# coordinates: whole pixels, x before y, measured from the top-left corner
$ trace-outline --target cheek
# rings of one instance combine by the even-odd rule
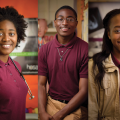
[[[114,41],[120,40],[120,34],[114,34],[111,36],[111,40]]]
[[[16,47],[18,37],[17,36],[14,38],[14,43]]]
[[[60,28],[58,27],[62,24],[60,23],[56,23],[55,26],[56,28]]]

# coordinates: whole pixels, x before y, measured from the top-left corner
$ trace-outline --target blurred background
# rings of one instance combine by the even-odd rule
[[[102,41],[104,30],[102,22],[103,19],[108,12],[114,9],[120,9],[120,0],[89,0],[89,25],[88,29],[89,27],[89,58],[90,58],[95,54],[101,51],[102,45]]]

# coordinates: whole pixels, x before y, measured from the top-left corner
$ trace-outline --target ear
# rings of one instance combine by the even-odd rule
[[[107,33],[108,34],[108,38],[111,39],[109,30]]]
[[[78,21],[76,21],[76,28],[78,24]]]
[[[54,20],[54,25],[56,28],[56,20]]]

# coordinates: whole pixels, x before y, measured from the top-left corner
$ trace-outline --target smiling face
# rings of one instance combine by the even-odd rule
[[[75,29],[77,25],[78,21],[77,23],[76,18],[73,11],[69,9],[62,9],[57,13],[56,17],[56,21],[55,19],[54,22],[58,35],[58,39],[60,37],[69,37],[74,35]],[[72,21],[73,20],[75,21]]]
[[[113,53],[117,52],[118,53],[119,52],[120,54],[120,14],[117,15],[115,15],[112,19],[111,17],[109,29],[108,36],[111,41],[113,45]]]
[[[7,20],[3,20],[5,21],[1,21],[0,24],[0,56],[10,56],[8,55],[12,52],[16,45],[17,41],[17,34],[16,29],[14,25],[11,21]]]

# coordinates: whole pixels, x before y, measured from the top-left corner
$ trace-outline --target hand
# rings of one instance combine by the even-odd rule
[[[41,120],[54,120],[52,116],[45,112],[40,114],[39,113],[40,119]]]
[[[63,118],[60,113],[61,112],[58,112],[51,117],[53,117],[52,120],[63,120]]]

